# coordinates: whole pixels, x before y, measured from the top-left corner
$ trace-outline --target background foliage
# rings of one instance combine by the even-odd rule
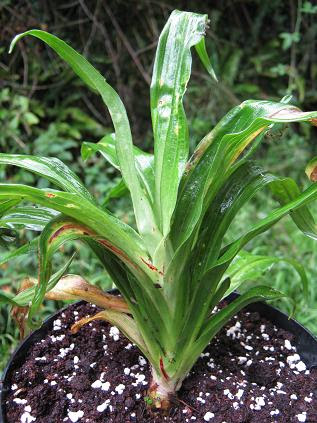
[[[317,65],[315,43],[317,28],[317,6],[311,1],[210,0],[206,1],[176,0],[172,2],[156,0],[77,0],[71,1],[1,0],[0,5],[0,151],[11,153],[24,153],[58,157],[71,167],[100,198],[117,182],[117,173],[99,157],[90,158],[85,170],[79,154],[82,141],[97,141],[106,133],[111,131],[110,119],[99,98],[88,91],[67,67],[59,61],[54,61],[53,53],[40,42],[33,40],[21,41],[11,57],[7,53],[9,43],[15,34],[31,28],[45,29],[64,39],[86,56],[118,91],[128,111],[135,143],[150,152],[153,144],[150,122],[149,86],[158,35],[173,8],[209,13],[210,23],[206,41],[220,82],[216,85],[205,73],[196,60],[184,105],[190,122],[191,147],[195,146],[206,132],[233,106],[248,98],[278,100],[286,94],[293,94],[293,102],[305,110],[317,110]],[[264,282],[289,293],[298,303],[296,318],[317,334],[317,248],[313,241],[302,236],[289,219],[280,222],[269,232],[249,244],[247,249],[254,253],[294,257],[306,267],[311,284],[310,304],[306,304],[300,297],[300,286],[293,272],[282,265],[277,265],[264,275],[256,274],[250,275],[250,283]],[[303,124],[269,133],[262,148],[258,150],[258,160],[273,173],[288,175],[305,184],[304,167],[310,157],[317,154],[317,130]],[[55,259],[56,267],[64,262],[63,253],[70,254],[76,247],[78,252],[70,270],[87,278],[105,289],[110,287],[111,281],[98,264],[96,259],[81,245],[67,245]],[[35,255],[12,262],[0,269],[0,287],[17,290],[20,282],[27,275],[35,276],[37,272],[37,260]],[[2,368],[17,339],[17,333],[6,308],[0,308],[0,368]],[[232,236],[244,233],[244,222],[263,217],[275,202],[263,193],[241,213],[238,224],[231,228]],[[48,183],[22,170],[0,167],[0,179],[14,183],[23,182],[43,188]],[[130,221],[131,206],[128,198],[112,201],[109,208],[126,221]],[[46,316],[61,305],[47,302],[42,311]],[[289,312],[288,303],[282,301],[277,305]],[[30,234],[21,232],[18,242],[22,242]]]

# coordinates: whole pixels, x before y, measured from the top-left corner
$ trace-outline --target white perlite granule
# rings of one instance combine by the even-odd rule
[[[305,371],[306,370],[306,366],[304,362],[302,361],[301,361],[295,365],[296,369],[301,372],[301,371]]]
[[[145,366],[147,363],[144,357],[143,356],[139,356],[138,359],[140,366]]]
[[[103,382],[101,380],[97,380],[91,384],[91,387],[94,388],[100,388],[105,391],[108,391],[110,387],[110,383],[108,382],[109,381]]]
[[[115,389],[116,392],[120,395],[122,394],[125,388],[125,385],[121,384],[119,384]]]
[[[215,414],[211,412],[207,412],[204,416],[204,419],[207,423],[208,422],[212,419],[213,419],[215,415],[213,415]]]
[[[230,327],[227,331],[226,334],[228,337],[232,337],[232,339],[235,339],[240,337],[241,325],[242,324],[238,321],[237,321],[234,326]]]
[[[21,418],[20,422],[23,423],[31,423],[37,419],[31,415],[30,414],[28,411],[26,411],[21,415]]]
[[[263,397],[258,397],[256,398],[255,399],[255,400],[258,406],[259,405],[261,407],[265,405],[265,402]]]
[[[53,330],[60,330],[61,328],[61,321],[60,319],[56,319],[53,323]]]
[[[110,401],[108,398],[106,401],[97,407],[97,411],[101,413],[102,412],[104,411],[109,407]]]
[[[18,404],[26,404],[27,402],[27,400],[26,399],[14,398],[13,401],[14,402]]]
[[[76,412],[68,411],[68,416],[70,420],[74,423],[75,423],[81,418],[84,416],[84,412],[81,410],[80,410]]]
[[[306,412],[302,412],[302,413],[296,415],[297,418],[299,422],[306,422],[307,413]]]
[[[118,341],[119,339],[119,335],[120,333],[117,327],[113,326],[112,326],[109,333],[110,337],[112,337],[114,341]]]
[[[284,345],[286,349],[291,350],[292,348],[292,346],[289,340],[285,340]]]

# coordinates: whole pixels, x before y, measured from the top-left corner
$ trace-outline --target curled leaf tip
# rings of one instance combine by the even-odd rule
[[[9,47],[8,53],[11,54],[17,42],[23,35],[24,34],[17,34],[12,40]]]
[[[317,180],[317,166],[315,167],[314,168],[310,175],[310,179],[312,182],[316,182]]]
[[[8,54],[11,54],[13,50],[15,45],[15,42],[16,36],[11,42],[9,47]]]
[[[315,157],[308,163],[306,167],[305,172],[310,181],[315,182],[317,182],[317,157]]]

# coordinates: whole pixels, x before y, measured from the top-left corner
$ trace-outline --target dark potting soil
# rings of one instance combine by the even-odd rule
[[[167,416],[152,413],[146,408],[145,398],[150,379],[149,364],[134,345],[125,339],[116,328],[104,322],[96,321],[85,326],[75,335],[70,334],[69,327],[79,318],[96,312],[97,308],[87,304],[81,306],[72,305],[55,320],[53,328],[43,340],[32,347],[23,366],[14,370],[11,376],[11,389],[6,404],[7,419],[9,423],[102,422],[147,422],[151,423],[168,422],[222,423],[261,422],[317,422],[317,369],[308,371],[292,345],[292,335],[275,327],[256,313],[240,312],[219,334],[206,349],[184,382],[174,405]]]

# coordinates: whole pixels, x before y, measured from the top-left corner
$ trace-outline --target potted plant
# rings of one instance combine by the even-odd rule
[[[183,101],[191,70],[191,48],[194,47],[203,65],[211,76],[215,77],[205,46],[204,36],[208,20],[206,15],[173,11],[159,38],[151,85],[151,109],[155,154],[146,153],[133,145],[129,122],[124,106],[117,93],[88,61],[63,41],[44,31],[30,30],[13,38],[11,49],[24,36],[31,35],[47,43],[92,90],[100,94],[111,115],[115,132],[95,144],[86,142],[81,146],[84,160],[98,151],[123,175],[118,190],[130,192],[135,216],[135,228],[118,219],[94,198],[76,175],[58,159],[0,153],[0,164],[18,166],[44,177],[59,189],[40,189],[25,185],[0,184],[1,224],[4,236],[18,223],[28,228],[41,226],[42,232],[31,243],[9,254],[8,259],[37,248],[39,259],[38,280],[28,279],[17,296],[1,293],[1,301],[11,304],[22,329],[26,320],[29,328],[39,327],[36,316],[43,299],[83,299],[99,307],[98,313],[94,307],[81,303],[69,307],[48,321],[44,330],[36,331],[27,339],[24,354],[32,364],[20,361],[20,368],[12,366],[9,371],[11,386],[6,388],[3,404],[6,421],[95,421],[225,421],[256,421],[304,421],[314,418],[316,374],[308,369],[298,354],[291,335],[261,320],[259,314],[249,311],[234,318],[241,309],[253,302],[280,298],[284,294],[266,286],[257,286],[227,301],[221,301],[240,286],[249,268],[258,265],[267,267],[280,259],[249,255],[242,250],[248,242],[270,228],[288,214],[304,234],[316,238],[316,227],[308,206],[317,196],[316,183],[302,192],[293,179],[272,175],[249,159],[265,134],[275,125],[287,122],[316,122],[317,112],[303,112],[284,99],[280,102],[249,100],[231,110],[199,144],[190,158],[188,130]],[[92,249],[112,278],[121,295],[104,293],[77,275],[65,275],[71,259],[52,276],[52,257],[61,245],[70,240],[80,240]],[[268,187],[281,204],[235,241],[224,246],[224,235],[240,209],[263,187]],[[137,360],[135,367],[123,367],[121,374],[125,384],[112,374],[114,382],[106,379],[113,369],[128,364],[127,351]],[[192,383],[186,378],[199,359],[206,365],[200,373],[206,379]],[[300,274],[304,291],[307,296],[307,279],[303,267],[292,259],[285,259]],[[190,403],[176,397],[182,386],[189,392],[203,391]],[[316,181],[317,160],[312,160],[305,170],[311,181]],[[85,411],[93,397],[97,401],[90,416]],[[234,363],[219,370],[218,363],[225,358]],[[221,342],[220,332],[233,317],[235,322],[228,325]],[[295,390],[305,395],[296,405]],[[235,351],[226,349],[229,341],[233,341]],[[210,353],[210,347],[216,351],[217,363]],[[250,387],[245,379],[247,372],[251,378]],[[71,324],[72,335],[63,327]],[[289,380],[289,387],[276,379]],[[25,206],[24,201],[34,203],[36,207]],[[251,339],[261,344],[252,347]],[[81,396],[90,390],[92,397]],[[220,372],[215,375],[210,371],[217,368]],[[138,389],[134,397],[129,389]],[[32,405],[25,399],[31,394]],[[53,406],[48,408],[46,396]]]

